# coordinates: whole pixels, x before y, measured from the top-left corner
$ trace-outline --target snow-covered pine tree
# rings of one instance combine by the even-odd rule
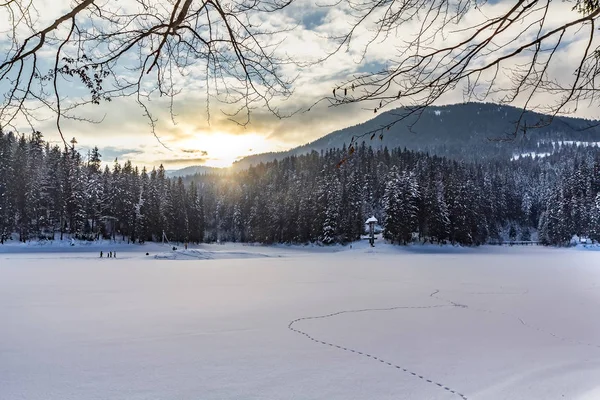
[[[401,209],[402,205],[399,169],[394,165],[390,170],[386,178],[386,181],[382,204],[384,214],[383,229],[383,237],[393,242],[401,243],[401,227],[402,223],[401,218]]]
[[[19,236],[19,240],[24,242],[29,238],[30,218],[31,210],[28,203],[31,191],[31,177],[28,170],[29,163],[28,156],[28,146],[25,136],[21,135],[18,140],[13,152],[13,168],[10,186],[12,187],[12,194],[14,197],[14,204],[16,227]]]
[[[29,221],[30,225],[28,231],[32,233],[31,237],[42,238],[42,233],[45,223],[46,212],[44,205],[47,199],[47,195],[45,181],[45,173],[44,169],[45,157],[43,135],[39,132],[33,132],[30,136],[28,142],[28,178],[29,182],[28,189],[26,194],[27,198],[26,202],[29,216]]]
[[[417,231],[418,223],[418,216],[419,210],[418,205],[420,197],[420,189],[413,172],[404,171],[400,176],[399,182],[400,198],[400,211],[398,231],[398,238],[405,244],[409,243],[412,239],[412,234]]]
[[[86,177],[83,171],[81,159],[81,155],[72,147],[69,151],[65,151],[64,164],[67,171],[65,177],[68,182],[67,191],[68,196],[66,206],[67,215],[71,237],[82,239],[85,238],[84,233],[86,229],[86,199],[87,193],[85,192],[86,184]]]
[[[176,185],[169,179],[164,179],[163,191],[161,194],[161,219],[160,219],[163,230],[169,239],[169,241],[174,241],[176,236],[176,228],[175,224],[176,218],[176,210],[174,209],[173,196],[173,187]],[[159,167],[159,177],[164,174],[164,169],[162,173]]]
[[[178,177],[176,182],[173,186],[171,199],[172,201],[173,219],[172,223],[173,229],[173,238],[171,239],[181,243],[189,241],[188,208],[188,200],[182,178]]]
[[[433,193],[431,195],[431,208],[428,217],[429,237],[439,243],[444,243],[448,239],[450,227],[449,212],[444,193],[444,185],[441,177],[439,174],[435,180]]]
[[[5,134],[0,127],[0,244],[4,244],[5,240],[9,239],[14,230],[14,202],[12,201],[11,184],[13,173],[13,146],[15,139],[14,135],[10,132]]]
[[[153,169],[150,174],[149,181],[148,190],[144,192],[143,205],[144,203],[144,209],[143,213],[145,217],[146,227],[148,233],[147,240],[162,241],[162,236],[163,226],[161,220],[161,203],[160,184],[157,170]]]
[[[90,227],[90,236],[95,239],[98,239],[100,235],[100,220],[102,213],[102,209],[101,205],[103,197],[103,190],[101,170],[101,155],[98,148],[94,147],[89,153],[85,172],[86,176],[85,188],[86,198],[86,204],[85,208],[86,212],[86,217],[89,221]]]
[[[336,174],[332,173],[325,179],[325,185],[322,198],[324,202],[324,211],[321,236],[320,241],[324,244],[332,244],[338,242],[340,220],[341,190],[339,179]]]
[[[148,228],[148,208],[149,178],[146,168],[144,166],[139,176],[140,189],[138,201],[135,207],[136,212],[135,231],[137,235],[137,239],[139,243],[143,243],[151,238],[150,232]]]
[[[187,200],[188,210],[189,238],[189,242],[200,243],[204,241],[204,211],[202,202],[202,198],[198,194],[198,189],[195,183],[193,181],[190,185],[188,192],[188,202]]]
[[[598,243],[600,243],[600,192],[598,192],[595,197],[593,205],[590,211],[590,237]]]

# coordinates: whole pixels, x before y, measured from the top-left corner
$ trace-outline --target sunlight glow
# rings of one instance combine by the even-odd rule
[[[222,132],[217,132],[208,134],[197,134],[195,139],[188,141],[184,146],[194,149],[199,150],[192,159],[189,165],[203,165],[211,167],[229,167],[236,161],[246,156],[261,153],[279,150],[275,147],[273,142],[269,141],[263,136],[255,133],[241,134],[233,134]],[[206,158],[201,161],[200,158]]]

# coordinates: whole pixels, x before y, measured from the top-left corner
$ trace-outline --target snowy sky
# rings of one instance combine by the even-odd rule
[[[372,119],[373,111],[360,104],[329,109],[325,104],[315,107],[308,113],[300,113],[285,119],[278,119],[262,108],[253,110],[250,124],[243,128],[229,121],[219,108],[228,109],[224,106],[212,103],[210,124],[207,118],[203,78],[192,72],[182,83],[183,90],[175,99],[176,125],[170,119],[166,99],[153,99],[152,106],[157,121],[157,133],[168,150],[154,138],[139,106],[132,99],[122,99],[86,110],[84,115],[103,120],[100,124],[64,123],[65,135],[69,137],[75,136],[82,150],[97,144],[105,160],[111,162],[116,157],[123,161],[130,158],[135,164],[151,166],[163,163],[168,170],[192,165],[228,166],[235,160],[250,154],[285,150],[314,140],[334,130]],[[372,25],[367,24],[359,29],[351,46],[322,63],[308,67],[288,66],[282,71],[289,77],[297,76],[292,97],[280,105],[284,110],[292,111],[304,108],[331,92],[337,83],[355,73],[373,70],[389,62],[395,55],[395,46],[412,33],[418,21],[410,21],[402,26],[394,37],[374,42],[362,58],[363,45],[372,37]],[[312,60],[323,56],[334,45],[325,38],[346,30],[349,25],[348,10],[344,7],[322,7],[320,0],[297,0],[283,12],[268,15],[264,22],[273,26],[296,26],[286,34],[280,50],[298,60]],[[575,67],[576,54],[580,52],[588,33],[574,31],[556,56],[559,66],[548,72],[555,78],[570,78]],[[485,16],[496,15],[515,3],[511,1],[496,1],[469,12],[462,24],[452,29],[466,28],[484,20]],[[33,0],[41,11],[38,24],[51,21],[75,4],[67,0]],[[571,3],[552,4],[549,13],[550,26],[564,22],[564,16],[574,14]],[[50,119],[37,125],[47,139],[59,143],[54,120]],[[456,103],[463,100],[461,87],[445,95],[438,104]],[[598,107],[582,105],[575,115],[600,119]],[[0,28],[5,29],[6,15],[0,14]],[[135,4],[135,0],[122,0],[120,5]],[[542,104],[552,100],[538,97],[537,102]],[[450,35],[445,40],[454,41],[459,37]],[[71,88],[65,87],[63,93],[68,92]],[[401,106],[399,102],[389,107]],[[1,84],[0,91],[5,92]]]

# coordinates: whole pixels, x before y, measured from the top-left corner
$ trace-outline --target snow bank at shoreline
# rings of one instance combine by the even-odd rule
[[[526,246],[518,245],[512,246],[508,243],[501,245],[487,245],[468,247],[448,244],[414,243],[407,245],[395,245],[379,239],[374,247],[370,246],[367,240],[361,240],[343,245],[339,244],[325,246],[316,243],[304,244],[273,244],[269,245],[257,243],[230,243],[190,244],[186,250],[181,244],[147,242],[143,244],[135,244],[118,240],[82,241],[66,239],[52,241],[6,242],[0,246],[0,254],[29,254],[58,253],[65,254],[111,252],[148,255],[155,259],[166,260],[178,260],[275,257],[290,253],[295,254],[354,252],[380,254],[445,254],[454,253],[461,254],[504,253],[511,250],[517,252],[526,248],[539,251],[552,251],[558,248],[547,246]],[[564,249],[583,251],[600,251],[600,244],[578,244]]]
[[[215,251],[200,249],[180,249],[172,251],[159,253],[153,256],[156,260],[203,260],[224,259],[247,258],[255,258],[270,257],[274,256],[265,254],[246,251]]]

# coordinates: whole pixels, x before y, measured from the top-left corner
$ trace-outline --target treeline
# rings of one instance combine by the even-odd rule
[[[573,167],[560,171],[560,179],[544,194],[545,200],[545,206],[538,222],[540,242],[547,244],[567,244],[573,235],[589,237],[600,243],[600,164],[599,159],[600,149],[590,152],[581,158],[576,160]]]
[[[202,198],[194,184],[184,186],[183,181],[167,179],[163,167],[149,173],[144,169],[140,170],[128,161],[123,166],[116,161],[112,167],[101,168],[101,156],[97,148],[83,156],[73,148],[62,149],[44,142],[41,134],[37,132],[28,137],[5,134],[0,131],[0,244],[16,234],[18,240],[23,241],[34,239],[63,239],[65,234],[78,239],[117,238],[137,242],[162,239],[164,233],[169,240],[200,242],[204,240],[204,234]]]
[[[364,221],[373,214],[383,226],[384,236],[395,243],[418,241],[475,245],[506,240],[536,240],[555,245],[566,245],[573,234],[600,239],[600,151],[595,147],[565,146],[553,155],[537,160],[526,158],[481,164],[460,162],[407,150],[374,150],[363,143],[345,163],[338,165],[348,154],[345,148],[291,157],[226,174],[208,174],[168,179],[162,166],[149,172],[127,163],[101,168],[101,156],[96,148],[83,157],[74,149],[50,147],[38,132],[28,137],[0,133],[0,240],[12,237],[23,240],[69,236],[88,240],[115,237],[135,242],[161,240],[164,233],[169,240],[182,242],[225,241],[270,243],[345,243],[359,239],[364,232]]]
[[[344,148],[292,157],[256,166],[228,176],[198,175],[186,178],[186,182],[193,182],[202,188],[205,200],[206,240],[262,242],[266,243],[297,242],[345,243],[358,239],[363,230],[365,219],[374,214],[384,227],[384,236],[396,243],[407,243],[415,240],[472,245],[509,240],[537,240],[540,223],[552,218],[557,196],[563,196],[562,223],[543,224],[539,240],[546,244],[566,245],[574,233],[599,239],[597,231],[600,208],[597,195],[600,190],[599,149],[590,147],[565,146],[558,152],[542,159],[523,158],[513,161],[496,161],[484,164],[465,163],[400,149],[375,151],[363,143],[341,167],[336,166],[348,153]]]

